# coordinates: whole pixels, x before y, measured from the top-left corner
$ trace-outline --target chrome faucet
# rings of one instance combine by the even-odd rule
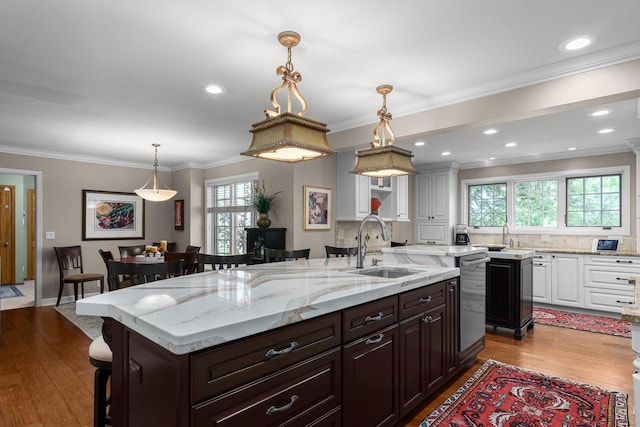
[[[366,254],[366,241],[362,237],[362,233],[365,223],[370,220],[375,220],[380,224],[382,232],[382,238],[386,241],[390,239],[387,230],[385,222],[377,215],[371,214],[363,218],[359,226],[357,237],[358,242],[357,253],[357,261],[356,268],[363,268],[364,257]]]
[[[507,222],[505,222],[502,227],[502,244],[505,245],[509,245],[509,241],[508,237],[510,233],[509,228],[509,226]]]

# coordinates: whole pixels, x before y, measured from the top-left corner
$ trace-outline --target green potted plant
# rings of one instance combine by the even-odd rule
[[[257,181],[254,188],[252,204],[258,213],[259,217],[256,223],[258,227],[265,228],[269,227],[272,224],[268,214],[275,204],[278,193],[279,194],[283,192],[279,191],[271,194],[267,194],[263,180],[261,185]]]

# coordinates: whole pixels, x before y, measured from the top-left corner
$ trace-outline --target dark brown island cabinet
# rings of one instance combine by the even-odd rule
[[[113,349],[112,409],[113,425],[125,426],[343,426],[347,427],[392,426],[419,404],[423,402],[450,378],[460,371],[458,318],[459,298],[457,278],[431,284],[420,288],[384,298],[185,355],[175,355],[112,319],[105,319],[104,336]],[[478,343],[476,355],[485,346],[483,337]]]
[[[533,328],[533,267],[532,258],[518,259],[507,259],[493,258],[487,263],[486,278],[486,323],[493,326],[514,329],[514,338],[520,340],[529,328]]]

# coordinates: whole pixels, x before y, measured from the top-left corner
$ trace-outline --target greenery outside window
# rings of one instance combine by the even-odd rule
[[[255,212],[252,204],[254,184],[257,178],[255,174],[222,180],[206,181],[206,205],[207,215],[206,220],[207,232],[206,249],[207,253],[222,255],[232,255],[246,253],[246,236],[245,227],[252,227],[255,221]]]
[[[558,181],[554,179],[545,180],[522,182],[515,182],[515,227],[557,227],[558,221]]]
[[[489,183],[491,184],[473,185],[468,186],[468,225],[472,227],[480,227],[501,226],[507,221],[507,187],[506,183]]]
[[[621,174],[611,175],[567,178],[567,227],[621,227]]]

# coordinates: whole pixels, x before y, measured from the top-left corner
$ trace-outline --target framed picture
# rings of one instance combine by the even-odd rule
[[[114,192],[90,190],[83,190],[83,227],[82,240],[105,240],[128,239],[145,239],[145,229],[144,200],[134,193]]]
[[[303,198],[304,202],[304,230],[329,230],[331,227],[331,196],[332,190],[328,188],[309,186],[305,185]]]
[[[184,199],[174,200],[174,230],[184,230]]]

